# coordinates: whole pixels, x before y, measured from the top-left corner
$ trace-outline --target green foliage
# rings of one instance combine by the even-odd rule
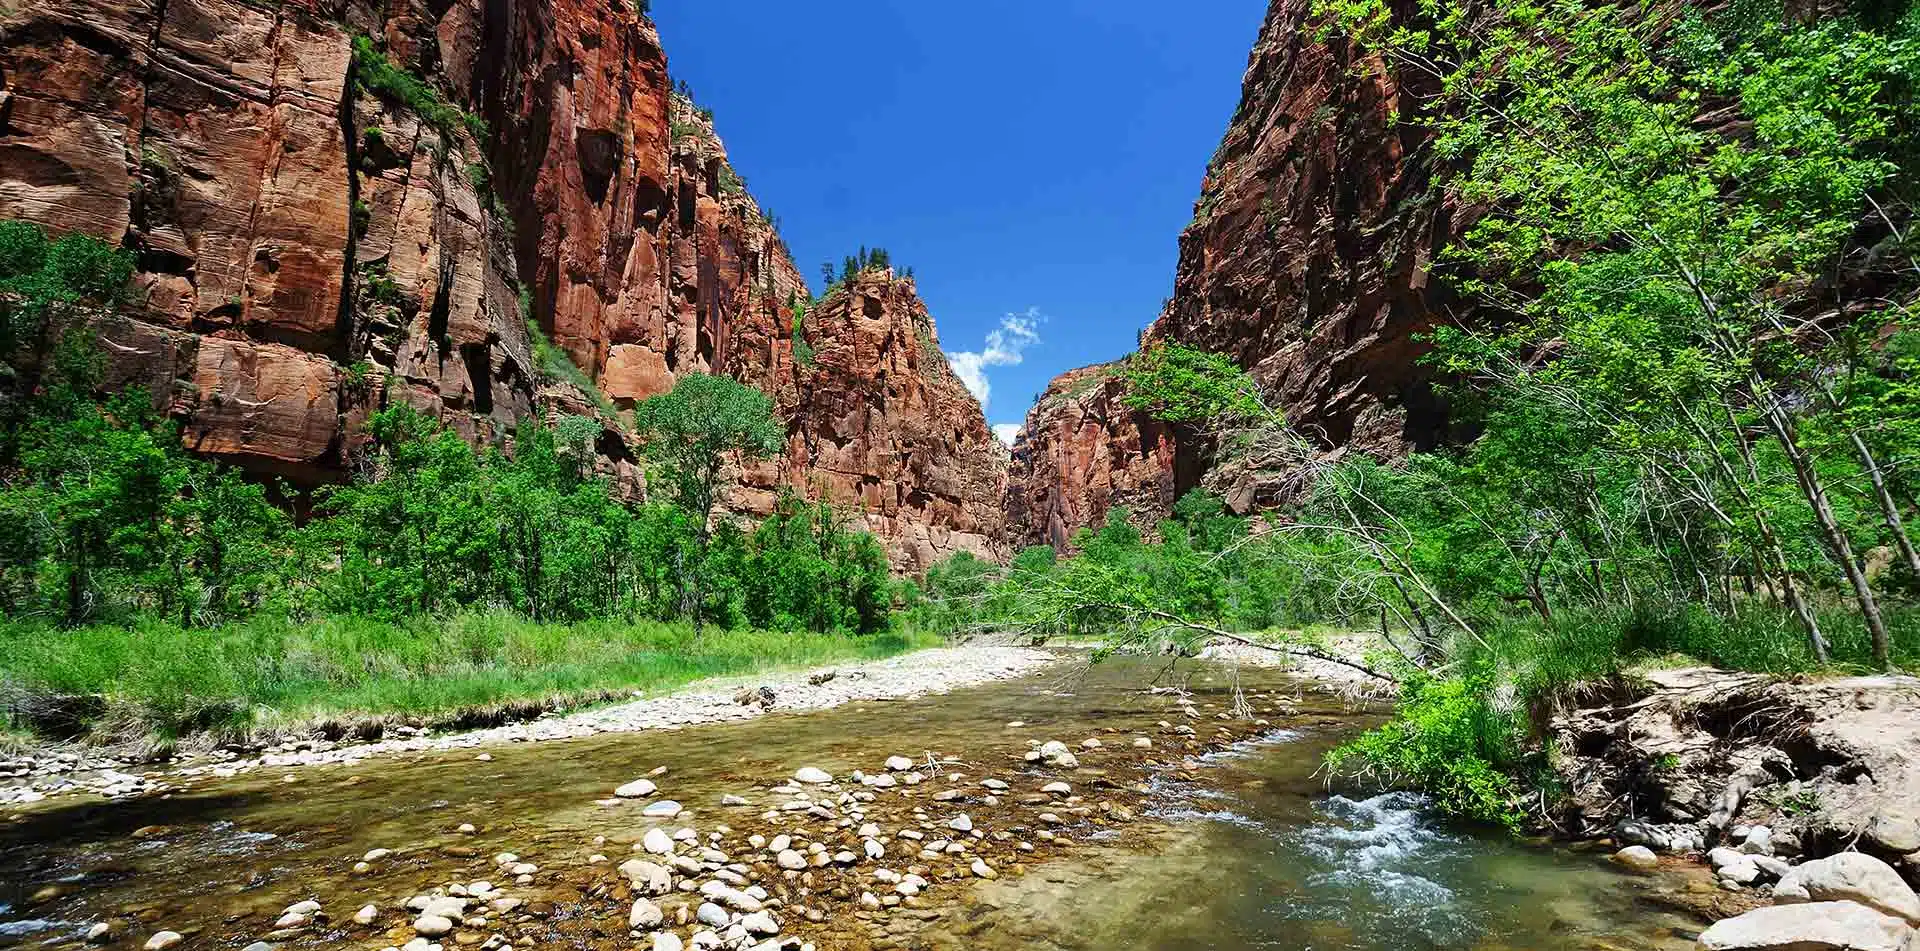
[[[1250,376],[1222,356],[1173,344],[1155,344],[1128,358],[1121,371],[1128,384],[1125,404],[1170,422],[1233,425],[1256,421],[1267,421],[1271,416]]]
[[[476,140],[486,140],[488,130],[484,121],[448,102],[443,95],[424,80],[397,65],[375,46],[372,39],[363,35],[353,37],[353,77],[360,87],[389,102],[409,109],[425,123],[450,137],[463,129]]]
[[[868,248],[862,245],[857,252],[844,258],[837,273],[831,261],[821,265],[824,285],[822,296],[838,287],[850,284],[854,279],[870,270],[885,270],[893,267],[889,252],[883,248]]]
[[[187,626],[248,614],[278,597],[275,548],[288,530],[287,518],[269,502],[263,486],[245,481],[237,472],[185,454],[173,424],[155,416],[150,398],[142,389],[123,390],[103,404],[92,400],[98,365],[76,354],[92,352],[91,334],[77,329],[67,332],[48,385],[21,417],[8,419],[0,446],[0,607],[11,618],[45,618],[71,624],[147,611]]]
[[[610,420],[620,420],[620,414],[611,400],[573,359],[567,351],[553,344],[533,315],[531,293],[523,287],[520,298],[522,313],[527,316],[526,324],[537,374],[544,380],[569,384],[586,396]]]
[[[74,233],[51,239],[42,227],[29,221],[0,220],[0,361],[11,368],[20,345],[41,340],[57,312],[88,306],[110,308],[122,301],[135,269],[133,254],[86,235]]]
[[[790,330],[794,359],[801,366],[813,366],[816,360],[815,352],[805,335],[804,322],[809,302],[801,301],[796,293],[790,297],[789,308],[791,315]]]
[[[727,377],[697,373],[682,375],[671,392],[643,400],[633,413],[637,429],[644,435],[647,454],[656,464],[668,490],[681,506],[703,519],[711,512],[722,469],[732,456],[744,462],[762,459],[778,451],[784,440],[784,429],[774,416],[771,400],[760,391]]]
[[[1427,792],[1446,812],[1500,825],[1517,832],[1525,828],[1527,813],[1520,801],[1524,790],[1514,774],[1537,767],[1521,751],[1515,714],[1499,708],[1493,698],[1494,681],[1482,673],[1440,679],[1415,675],[1404,684],[1394,720],[1333,751],[1328,758],[1329,769],[1367,772],[1386,785],[1413,785]]]

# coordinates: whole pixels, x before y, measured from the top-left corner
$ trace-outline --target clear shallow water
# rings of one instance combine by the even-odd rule
[[[285,905],[314,896],[340,917],[366,902],[385,906],[438,882],[486,877],[493,852],[509,850],[590,888],[583,859],[592,851],[619,854],[646,829],[630,812],[594,804],[615,786],[667,764],[661,791],[693,808],[693,825],[725,820],[710,804],[722,794],[761,788],[806,764],[839,773],[876,766],[886,755],[958,755],[975,774],[1025,782],[1016,758],[1032,738],[1074,740],[1103,730],[1142,731],[1179,716],[1179,700],[1143,690],[1164,665],[1129,661],[1059,667],[1032,677],[915,701],[855,704],[828,712],[668,731],[494,747],[492,762],[476,762],[472,751],[363,762],[355,766],[241,777],[163,800],[56,807],[0,830],[0,945],[39,946],[74,942],[90,923],[110,917],[133,923],[118,946],[135,947],[160,926],[187,933],[194,948],[238,948],[262,935]],[[1243,687],[1297,694],[1291,714],[1263,710],[1273,727],[1259,738],[1201,758],[1192,771],[1159,773],[1147,783],[1148,822],[1084,836],[1080,847],[1016,877],[940,890],[937,913],[895,915],[886,929],[858,926],[820,937],[822,947],[1138,949],[1496,949],[1649,951],[1688,948],[1695,923],[1661,912],[1644,899],[1679,883],[1626,875],[1601,860],[1450,827],[1427,814],[1416,797],[1330,790],[1316,773],[1322,752],[1371,721],[1270,673],[1242,671]],[[1184,673],[1192,700],[1210,713],[1232,705],[1229,672],[1199,668]],[[346,872],[360,854],[377,846],[401,853],[364,877]],[[385,943],[331,933],[302,936],[291,947],[367,946]],[[575,947],[631,947],[622,927],[601,940],[569,940]],[[462,822],[480,827],[476,836],[454,831]]]

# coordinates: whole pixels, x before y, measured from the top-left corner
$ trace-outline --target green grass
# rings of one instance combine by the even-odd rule
[[[300,620],[261,618],[213,629],[186,629],[156,621],[61,630],[20,624],[0,629],[0,698],[6,701],[9,731],[23,729],[65,698],[100,698],[88,712],[92,739],[178,738],[203,731],[227,734],[363,716],[400,715],[436,720],[497,706],[542,701],[565,707],[630,691],[662,692],[702,678],[888,656],[934,643],[925,635],[889,634],[870,636],[707,630],[697,639],[687,626],[654,622],[542,624],[499,611],[390,623],[347,617]]]
[[[1627,666],[1652,662],[1695,662],[1733,670],[1764,673],[1865,672],[1873,670],[1870,636],[1856,611],[1841,609],[1820,611],[1818,621],[1829,643],[1831,662],[1823,668],[1814,658],[1803,628],[1791,614],[1772,606],[1750,606],[1736,618],[1723,618],[1697,605],[1647,605],[1634,610],[1562,612],[1551,626],[1530,618],[1494,626],[1485,632],[1491,649],[1482,653],[1507,672],[1528,693],[1612,675]],[[1920,669],[1920,608],[1890,605],[1883,607],[1895,665],[1904,669]]]

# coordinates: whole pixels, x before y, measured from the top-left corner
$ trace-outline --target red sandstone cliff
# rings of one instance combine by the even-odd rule
[[[935,326],[911,279],[877,268],[833,289],[806,312],[795,333],[780,341],[778,366],[788,373],[775,393],[780,414],[788,420],[788,447],[784,460],[751,470],[736,498],[736,508],[758,513],[769,512],[777,486],[786,483],[864,510],[868,527],[889,547],[895,567],[916,572],[962,549],[990,559],[1005,555],[1002,501],[1007,486],[1007,450],[989,429],[978,403],[952,370],[940,348]]]
[[[776,475],[805,486],[817,480],[862,503],[904,567],[961,546],[985,551],[998,535],[999,456],[975,437],[986,429],[978,406],[937,381],[943,364],[912,288],[882,294],[881,335],[867,316],[820,325],[818,369],[794,367],[788,306],[807,292],[779,239],[733,169],[708,117],[672,91],[657,32],[625,4],[461,0],[373,5],[355,0],[50,0],[0,6],[0,214],[117,241],[138,252],[140,302],[105,329],[111,383],[146,385],[180,421],[189,447],[308,485],[341,477],[368,412],[398,400],[435,414],[475,441],[499,441],[527,415],[563,411],[603,416],[609,465],[629,484],[640,481],[625,437],[589,395],[536,365],[530,319],[620,407],[667,389],[685,371],[725,372],[776,395],[796,441],[785,463],[748,479],[740,510],[763,511]],[[374,91],[354,53],[353,36],[371,36],[389,57],[480,122],[430,117]]]
[[[1430,328],[1449,302],[1429,273],[1436,249],[1456,232],[1455,211],[1433,178],[1434,161],[1418,128],[1395,121],[1396,112],[1414,108],[1395,75],[1337,40],[1321,43],[1309,18],[1310,0],[1273,0],[1243,80],[1242,98],[1203,182],[1193,221],[1182,235],[1174,293],[1147,337],[1229,355],[1256,377],[1298,429],[1324,446],[1395,456],[1434,440],[1444,423],[1414,336]],[[1024,456],[1035,462],[1017,463],[1010,495],[1018,537],[1028,542],[1060,537],[1102,519],[1113,485],[1196,484],[1186,473],[1208,465],[1208,447],[1196,439],[1139,438],[1127,424],[1082,425],[1083,419],[1117,420],[1112,399],[1094,405],[1048,398],[1027,417]],[[1262,497],[1259,477],[1221,472],[1207,482],[1241,505]],[[1134,493],[1136,515],[1146,524],[1164,515],[1171,493]]]
[[[1032,409],[1014,445],[1006,503],[1008,536],[1014,545],[1046,544],[1065,549],[1080,528],[1104,524],[1109,510],[1123,505],[1146,527],[1169,511],[1180,494],[1193,486],[1197,473],[1181,463],[1174,432],[1166,425],[1123,405],[1124,385],[1113,363],[1073,370],[1054,379]]]

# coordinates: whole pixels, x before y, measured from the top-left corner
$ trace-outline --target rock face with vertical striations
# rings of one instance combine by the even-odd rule
[[[1417,335],[1429,329],[1452,302],[1430,273],[1437,249],[1459,232],[1461,216],[1438,185],[1425,131],[1393,119],[1412,104],[1399,76],[1336,38],[1322,43],[1309,16],[1310,0],[1273,0],[1244,76],[1241,101],[1204,178],[1193,221],[1182,235],[1173,295],[1146,337],[1228,355],[1254,375],[1299,431],[1326,449],[1393,456],[1434,443],[1444,426],[1444,410],[1432,392]],[[1079,409],[1043,400],[1028,420],[1024,456],[1040,460],[1084,460],[1079,466],[1016,464],[1012,498],[1093,500],[1116,484],[1196,484],[1211,462],[1204,439],[1155,437],[1142,446],[1124,429],[1077,425]],[[1063,503],[1013,518],[1030,540],[1062,536],[1104,517],[1099,505]],[[1262,472],[1217,472],[1205,480],[1239,509],[1273,500],[1275,490]],[[1161,492],[1160,507],[1134,513],[1150,523],[1177,494]],[[1152,505],[1154,493],[1136,493],[1136,505]]]
[[[137,252],[137,302],[100,327],[110,386],[143,385],[181,425],[187,447],[308,487],[345,476],[372,411],[403,402],[437,416],[473,442],[502,443],[521,420],[564,412],[601,417],[605,468],[631,490],[642,482],[631,439],[609,411],[668,390],[686,372],[725,373],[765,390],[791,418],[789,454],[743,475],[736,510],[764,513],[780,480],[859,502],[903,569],[962,548],[990,553],[999,541],[1004,456],[935,347],[931,323],[908,282],[861,283],[808,317],[817,364],[795,365],[791,313],[808,294],[782,243],[729,162],[709,115],[671,88],[658,32],[625,2],[372,4],[356,0],[39,0],[0,6],[0,216],[93,235]],[[541,365],[531,324],[572,360],[600,392],[590,393]],[[402,101],[377,74],[386,63],[421,78],[440,100]],[[355,36],[368,38],[384,59],[356,58]]]
[[[779,483],[805,487],[810,494],[857,505],[866,515],[867,526],[889,547],[895,568],[916,572],[960,550],[992,559],[1005,556],[1003,502],[1007,483],[1007,449],[989,430],[978,403],[954,372],[940,348],[934,324],[911,279],[875,268],[832,290],[804,315],[795,336],[784,342],[782,366],[791,366],[791,378],[775,394],[790,431],[786,456],[776,465],[751,470],[737,498],[747,511],[769,511]]]
[[[1123,404],[1124,381],[1118,377],[1118,364],[1103,364],[1071,371],[1054,379],[1031,410],[1013,448],[1006,503],[1008,539],[1015,547],[1044,544],[1066,549],[1079,528],[1103,524],[1112,508],[1123,507],[1143,521],[1167,513],[1182,492],[1194,486],[1198,472],[1182,463],[1174,432],[1166,425]]]

